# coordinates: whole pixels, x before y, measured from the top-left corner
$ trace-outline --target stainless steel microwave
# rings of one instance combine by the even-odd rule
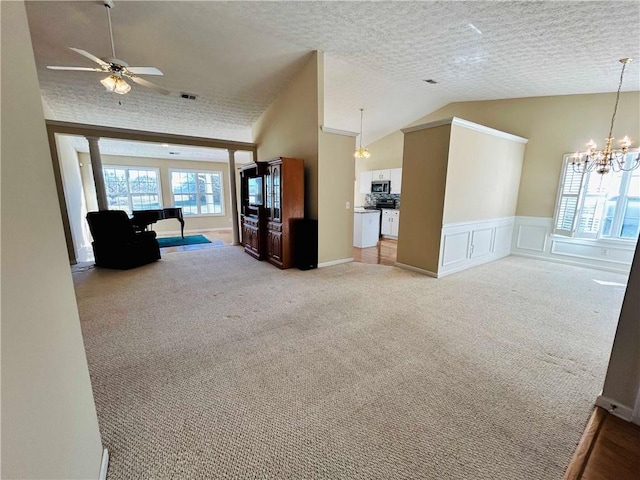
[[[371,185],[371,193],[390,193],[390,181],[373,181]]]

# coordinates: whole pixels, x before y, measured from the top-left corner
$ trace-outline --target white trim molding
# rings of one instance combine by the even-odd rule
[[[406,264],[397,262],[395,262],[395,266],[404,269],[422,274],[430,277],[437,278],[438,278],[438,274],[434,272],[416,267],[411,265]]]
[[[405,134],[427,129],[434,128],[449,124],[459,126],[491,135],[524,144],[528,143],[528,139],[479,124],[456,117],[447,118],[428,123],[406,128],[400,130]]]
[[[107,449],[103,449],[103,453],[102,456],[100,469],[99,474],[99,480],[106,480],[109,462],[109,454]]]
[[[333,266],[345,263],[349,263],[354,261],[353,257],[349,258],[347,258],[324,262],[318,264],[318,268],[321,268]]]
[[[595,404],[603,408],[612,414],[626,421],[631,422],[633,419],[633,409],[627,406],[623,405],[608,397],[603,396],[599,395],[596,400]]]
[[[640,425],[640,389],[637,394],[637,395],[633,412],[632,417],[632,422],[636,424]]]
[[[632,262],[635,249],[634,242],[599,239],[582,239],[553,235],[553,219],[549,217],[516,216],[511,249],[512,255],[542,259],[559,263],[598,269],[617,273],[628,274]]]
[[[511,254],[511,245],[513,233],[514,217],[499,218],[469,222],[460,222],[443,225],[441,235],[438,272],[438,278],[505,257]]]
[[[360,134],[358,132],[354,132],[343,130],[336,129],[324,126],[321,126],[321,131],[325,133],[334,134],[352,137],[356,137]]]

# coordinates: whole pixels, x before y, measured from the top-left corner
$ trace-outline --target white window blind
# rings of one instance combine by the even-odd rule
[[[558,191],[554,221],[554,234],[585,239],[599,239],[636,240],[640,231],[640,169],[629,171],[611,171],[603,176],[595,171],[582,174],[574,172],[571,162],[571,154],[564,155],[563,166]],[[635,150],[627,155],[639,155]]]
[[[563,167],[561,175],[554,222],[554,234],[569,236],[573,236],[576,225],[576,216],[578,209],[583,186],[583,174],[574,172],[571,162],[571,155],[564,155]]]

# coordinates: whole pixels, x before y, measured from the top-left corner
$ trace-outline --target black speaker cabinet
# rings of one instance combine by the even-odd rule
[[[301,270],[307,270],[317,268],[318,260],[318,221],[309,219],[300,219],[294,220],[293,229],[293,233],[295,266]]]

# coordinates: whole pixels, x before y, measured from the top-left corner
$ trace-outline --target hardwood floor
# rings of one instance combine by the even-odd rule
[[[376,247],[362,248],[353,247],[353,257],[355,262],[374,264],[390,265],[392,266],[395,264],[397,255],[397,241],[392,239],[382,238],[378,243]]]
[[[622,420],[599,407],[596,407],[564,476],[564,480],[640,480],[640,426]]]

